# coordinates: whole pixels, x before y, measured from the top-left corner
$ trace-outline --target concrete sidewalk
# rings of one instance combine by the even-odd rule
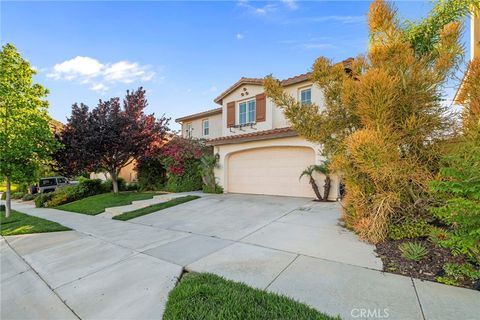
[[[114,318],[137,319],[144,318],[161,319],[167,294],[173,287],[183,267],[190,271],[209,272],[259,288],[283,294],[310,305],[321,311],[347,319],[369,318],[408,319],[477,319],[480,312],[480,292],[416,280],[406,277],[380,272],[381,265],[374,255],[372,247],[357,240],[355,236],[337,225],[339,211],[336,204],[314,204],[308,200],[294,198],[230,195],[217,195],[203,198],[126,222],[50,209],[37,209],[28,204],[14,203],[15,210],[61,223],[75,231],[33,235],[4,237],[18,255],[7,260],[2,252],[2,319],[13,318],[17,311],[31,309],[35,305],[52,305],[54,310],[85,319]],[[21,305],[13,303],[16,294],[4,294],[3,270],[18,270],[5,276],[7,281],[29,270],[52,296],[47,302],[40,293]],[[28,281],[12,289],[21,293],[28,288]],[[11,306],[4,311],[3,305]]]

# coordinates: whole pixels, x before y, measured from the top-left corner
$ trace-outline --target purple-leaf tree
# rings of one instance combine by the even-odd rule
[[[169,129],[168,124],[169,120],[163,116],[157,120],[153,114],[146,115],[144,111],[148,104],[142,87],[135,91],[128,91],[122,103],[118,97],[105,101],[100,100],[98,106],[90,111],[86,105],[72,106],[72,115],[59,137],[60,141],[65,145],[64,149],[55,157],[58,165],[65,173],[74,174],[83,172],[103,170],[109,173],[112,180],[114,193],[118,193],[118,176],[121,169],[145,154],[155,145],[162,145]]]

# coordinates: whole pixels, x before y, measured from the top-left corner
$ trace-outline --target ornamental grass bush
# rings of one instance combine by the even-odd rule
[[[265,78],[264,85],[267,96],[282,108],[295,130],[307,139],[322,145],[324,155],[333,161],[328,169],[341,173],[346,190],[343,217],[347,226],[355,231],[363,239],[376,244],[386,239],[390,224],[401,223],[408,217],[432,216],[428,210],[431,193],[429,182],[434,179],[440,168],[441,146],[449,137],[454,127],[453,116],[442,102],[443,90],[463,51],[459,41],[462,29],[459,21],[468,11],[470,4],[479,4],[476,0],[459,2],[451,1],[437,3],[428,17],[417,23],[400,20],[394,7],[382,0],[372,1],[368,16],[370,42],[366,54],[336,64],[324,57],[318,58],[313,64],[311,80],[323,90],[324,103],[321,107],[315,104],[303,105],[285,91],[279,82],[271,76]]]

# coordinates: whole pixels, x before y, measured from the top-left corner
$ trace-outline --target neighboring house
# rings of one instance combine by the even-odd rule
[[[471,60],[475,58],[480,58],[480,12],[477,10],[476,12],[472,13],[471,18],[470,42]],[[454,102],[458,102],[458,99],[462,91],[463,86],[461,84],[455,96]]]
[[[181,123],[182,127],[181,133],[182,137],[187,138],[210,139],[222,136],[222,107],[202,112],[179,118],[174,121]]]
[[[137,182],[137,172],[135,169],[136,162],[134,161],[120,170],[119,177],[123,178],[127,183]],[[90,172],[90,179],[98,179],[105,180],[110,178],[110,175],[106,172],[100,172],[96,173],[92,172],[91,174]]]
[[[213,100],[222,107],[176,119],[182,125],[182,137],[202,138],[207,139],[207,145],[214,146],[214,153],[218,154],[220,167],[214,171],[219,183],[223,187],[225,192],[307,197],[315,197],[307,178],[299,179],[301,172],[310,165],[320,163],[324,159],[321,154],[321,147],[302,138],[291,127],[282,110],[265,96],[261,78],[242,78]],[[315,103],[321,107],[323,103],[323,96],[320,88],[313,84],[310,78],[310,72],[280,81],[285,90],[299,101],[306,104]],[[338,199],[339,179],[334,175],[329,199]],[[316,180],[323,192],[324,177],[319,175]],[[351,60],[343,61],[346,69]]]

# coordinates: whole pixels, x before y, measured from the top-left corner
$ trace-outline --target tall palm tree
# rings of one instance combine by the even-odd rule
[[[330,192],[330,187],[331,183],[330,172],[328,168],[328,161],[324,161],[321,165],[312,165],[306,168],[301,174],[299,178],[300,180],[303,176],[307,176],[309,178],[309,182],[316,196],[319,201],[328,201],[328,196]],[[324,194],[323,196],[321,195],[317,184],[313,176],[315,172],[321,173],[325,175]]]

